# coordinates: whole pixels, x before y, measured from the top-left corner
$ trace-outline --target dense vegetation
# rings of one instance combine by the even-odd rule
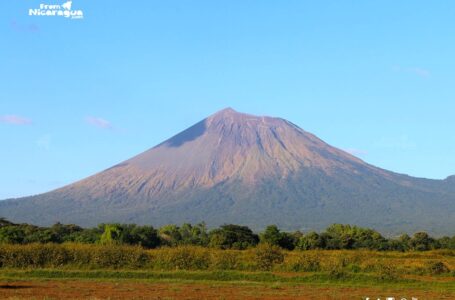
[[[66,225],[58,223],[50,227],[40,227],[28,224],[15,224],[4,219],[0,218],[0,244],[63,243],[69,242],[87,244],[116,245],[136,245],[151,249],[164,246],[173,247],[185,245],[190,245],[223,249],[233,249],[242,250],[255,247],[259,244],[269,244],[288,250],[304,250],[325,249],[329,250],[348,249],[390,250],[403,251],[413,250],[422,251],[440,249],[455,249],[455,237],[434,238],[423,232],[416,233],[411,237],[405,234],[395,239],[387,239],[375,230],[348,225],[334,224],[321,233],[311,232],[304,234],[298,231],[290,233],[281,231],[277,226],[271,225],[258,235],[246,226],[232,225],[224,225],[209,231],[203,223],[195,225],[185,224],[181,226],[169,225],[156,229],[151,226],[140,226],[132,224],[102,224],[94,228],[83,228],[76,225]]]
[[[13,269],[31,269],[76,270],[99,270],[170,271],[182,270],[195,271],[259,271],[323,273],[334,278],[345,277],[354,274],[370,274],[380,279],[394,280],[406,275],[430,275],[455,276],[455,250],[436,250],[425,252],[412,252],[408,253],[383,251],[359,250],[354,251],[346,250],[328,250],[290,251],[267,244],[261,244],[254,248],[243,250],[226,250],[195,246],[188,246],[166,247],[154,249],[145,249],[139,246],[117,245],[98,245],[66,243],[62,244],[43,244],[36,243],[25,245],[12,245],[6,244],[0,245],[0,269],[6,270]]]
[[[0,275],[6,278],[17,276],[33,276],[54,278],[110,278],[171,279],[179,275],[196,280],[257,280],[280,281],[285,279],[278,274],[296,274],[295,280],[306,282],[339,282],[347,281],[369,283],[394,283],[412,284],[410,278],[422,278],[432,276],[446,280],[455,276],[455,259],[454,238],[433,238],[424,233],[416,233],[412,237],[404,236],[397,239],[387,239],[374,230],[347,225],[334,224],[321,233],[282,232],[273,224],[258,235],[246,226],[224,225],[209,231],[204,224],[167,225],[158,229],[148,226],[117,224],[102,224],[95,228],[86,229],[73,225],[56,224],[50,227],[41,227],[25,224],[14,224],[3,219],[0,224]],[[175,273],[184,271],[193,273]]]

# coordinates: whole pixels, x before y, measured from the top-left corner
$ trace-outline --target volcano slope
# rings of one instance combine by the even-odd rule
[[[85,179],[53,191],[36,196],[0,201],[0,215],[13,221],[47,225],[57,222],[78,224],[84,226],[91,226],[103,222],[121,222],[160,225],[171,223],[196,222],[204,221],[210,226],[232,223],[247,225],[258,231],[269,224],[276,224],[286,230],[299,230],[322,229],[333,223],[347,223],[374,228],[386,234],[423,230],[437,235],[452,234],[455,227],[455,181],[453,176],[443,180],[432,180],[412,177],[395,173],[375,167],[339,149],[333,147],[288,121],[279,118],[261,117],[240,113],[230,109],[225,109],[207,118],[160,144],[132,158]]]

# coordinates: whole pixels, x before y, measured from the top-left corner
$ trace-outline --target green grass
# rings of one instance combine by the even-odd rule
[[[289,285],[300,284],[356,287],[369,287],[373,286],[387,288],[407,288],[429,290],[438,290],[451,291],[455,292],[455,280],[445,282],[437,281],[429,281],[417,279],[410,279],[400,278],[392,280],[385,280],[374,274],[352,273],[343,273],[343,275],[335,277],[329,273],[314,273],[296,274],[264,272],[220,271],[142,271],[96,270],[91,271],[46,269],[26,270],[4,269],[0,271],[0,280],[63,280],[74,279],[104,281],[121,280],[139,280],[153,282],[213,282],[246,283],[250,284],[259,283],[265,283],[278,285],[283,284]]]

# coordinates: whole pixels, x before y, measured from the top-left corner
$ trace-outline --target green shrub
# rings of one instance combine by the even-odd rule
[[[284,255],[280,247],[274,245],[266,244],[259,244],[255,249],[255,258],[258,269],[267,271],[272,269],[275,264],[279,264],[283,263],[284,259]]]
[[[351,264],[347,267],[350,269],[348,270],[354,273],[358,273],[362,271],[360,270],[362,270],[360,266],[356,264]]]
[[[429,273],[433,275],[438,275],[451,272],[450,271],[449,268],[442,262],[440,261],[436,261],[438,262],[431,262],[427,264],[427,268],[426,268]]]
[[[328,261],[325,267],[327,269],[329,277],[332,279],[341,279],[346,277],[347,275],[346,271],[344,269],[345,265],[345,261],[344,257],[340,257],[338,258],[333,258]]]
[[[378,265],[378,277],[380,280],[389,281],[397,280],[399,278],[399,274],[397,268],[393,265],[389,263],[384,262],[380,262]]]
[[[0,264],[2,267],[21,268],[29,268],[60,267],[68,265],[72,265],[80,267],[105,268],[140,268],[146,265],[150,259],[146,252],[141,247],[117,246],[103,246],[89,245],[67,244],[60,245],[56,244],[31,244],[27,245],[0,245]]]
[[[347,272],[343,270],[344,269],[337,267],[335,267],[329,271],[329,278],[334,279],[342,279],[347,277],[348,276]]]
[[[225,251],[213,251],[211,260],[212,266],[214,269],[225,270],[235,270],[239,268],[239,252],[237,251],[223,250]]]
[[[203,270],[208,268],[210,264],[210,257],[208,249],[200,247],[188,246],[182,246],[174,248],[162,248],[158,250],[153,251],[154,266],[161,269],[174,270]]]
[[[325,272],[336,278],[341,278],[347,273],[369,272],[377,275],[384,280],[392,280],[398,277],[397,269],[403,274],[430,275],[449,274],[455,264],[455,260],[445,252],[435,251],[423,253],[419,252],[408,253],[340,250],[330,251],[319,250],[303,251],[286,251],[276,246],[262,244],[255,248],[244,250],[224,250],[191,246],[145,250],[140,246],[118,245],[98,245],[66,243],[62,244],[40,244],[36,243],[23,245],[0,244],[0,268],[57,268],[90,269],[145,269],[168,270],[217,270],[262,271]]]
[[[0,264],[2,267],[23,268],[27,268],[31,267],[35,268],[42,267],[59,267],[68,264],[71,260],[70,256],[67,249],[61,246],[54,244],[30,244],[28,245],[2,245],[0,248],[0,257],[1,261]]]
[[[292,271],[301,272],[317,272],[321,270],[321,264],[320,262],[321,258],[317,254],[311,253],[301,253],[297,258],[291,265],[291,267]]]

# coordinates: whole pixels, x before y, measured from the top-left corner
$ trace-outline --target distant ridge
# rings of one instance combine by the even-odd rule
[[[46,225],[56,222],[73,223],[88,226],[103,222],[131,222],[158,225],[174,223],[205,221],[212,226],[228,223],[244,224],[259,230],[268,224],[276,224],[285,229],[322,229],[333,223],[347,223],[371,227],[389,234],[425,230],[437,235],[455,233],[455,175],[443,180],[432,180],[412,177],[395,173],[375,167],[350,154],[331,146],[290,122],[279,118],[254,116],[237,112],[230,107],[214,114],[158,145],[134,157],[97,174],[59,189],[36,196],[0,201],[0,215],[16,222],[28,222]]]

